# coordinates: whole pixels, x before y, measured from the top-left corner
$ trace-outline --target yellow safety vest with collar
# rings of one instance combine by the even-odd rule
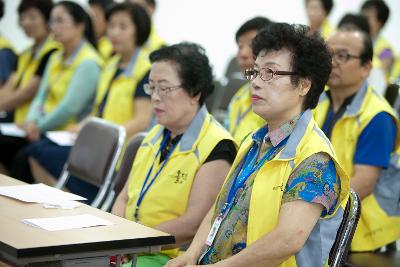
[[[93,46],[86,41],[82,41],[78,48],[74,52],[67,60],[68,61],[63,60],[63,51],[58,51],[51,56],[48,64],[49,72],[47,95],[44,105],[44,113],[47,114],[53,111],[62,100],[67,92],[70,83],[76,70],[81,64],[83,62],[87,60],[91,60],[95,62],[100,66],[102,65],[103,61]],[[70,124],[75,123],[74,119],[72,119],[62,127],[59,129],[65,129]]]
[[[18,65],[16,73],[15,80],[14,88],[25,88],[34,75],[42,60],[44,56],[48,54],[50,51],[61,48],[60,44],[55,41],[50,35],[39,48],[37,48],[35,56],[34,54],[33,47],[31,47],[26,50],[19,56],[18,61]],[[31,101],[29,101],[15,109],[14,118],[14,123],[24,123],[31,104]]]
[[[107,37],[103,36],[98,41],[98,50],[101,57],[106,61],[112,56],[113,51],[113,47],[111,42]]]
[[[15,50],[10,42],[4,37],[0,34],[0,49],[8,49],[12,50],[15,54]]]
[[[239,144],[245,136],[261,127],[266,124],[265,120],[253,112],[252,108],[250,92],[250,85],[247,83],[238,90],[233,97],[229,105],[228,110],[228,122],[227,129]]]
[[[150,227],[154,227],[164,222],[172,220],[183,215],[187,209],[189,197],[193,182],[197,172],[217,144],[224,139],[233,140],[229,133],[209,114],[205,106],[202,106],[188,128],[185,132],[159,175],[144,197],[139,209],[139,221],[145,225]],[[154,164],[150,177],[152,178],[161,166],[159,158],[155,159],[155,157],[160,147],[164,128],[160,125],[156,125],[145,138],[140,147],[135,158],[129,180],[128,195],[129,199],[126,208],[126,218],[130,220],[134,220],[134,214],[139,195],[147,173],[150,169],[154,159]],[[178,249],[162,252],[172,257],[177,256]]]
[[[113,78],[118,68],[118,64],[120,60],[119,54],[111,58],[103,70],[101,76],[99,84],[97,89],[95,103],[95,107],[93,111],[95,116],[102,102],[108,91],[107,100],[102,113],[102,118],[109,121],[119,124],[124,124],[134,116],[134,103],[133,98],[137,85],[150,69],[151,66],[146,52],[138,49],[135,55],[133,55],[130,62],[127,66],[124,72],[113,80]]]
[[[304,246],[299,253],[290,257],[278,266],[283,267],[311,267],[325,266],[329,256],[329,252],[335,240],[336,234],[342,220],[345,206],[348,200],[349,184],[349,179],[338,163],[332,147],[329,141],[313,120],[311,111],[307,110],[301,116],[288,140],[286,145],[272,160],[267,162],[261,167],[256,176],[252,187],[247,229],[247,247],[276,228],[282,203],[282,198],[289,176],[300,163],[310,156],[317,153],[322,152],[329,154],[335,163],[336,169],[341,181],[341,190],[335,210],[333,214],[319,219]],[[252,145],[253,141],[250,134],[244,141],[241,146],[231,169],[232,173],[245,156]],[[268,208],[265,207],[268,202]],[[229,173],[227,177],[231,177]]]
[[[378,180],[373,193],[362,200],[362,207],[361,216],[351,246],[351,251],[371,251],[383,246],[400,238],[400,217],[397,215],[391,216],[386,203],[393,203],[392,198],[400,198],[400,192],[391,192],[399,186],[400,181],[389,181],[381,176]],[[386,112],[390,114],[396,122],[398,127],[396,146],[398,151],[400,138],[399,131],[400,127],[399,122],[387,101],[370,87],[365,85],[360,89],[342,117],[336,123],[332,131],[331,141],[336,152],[338,159],[348,174],[352,176],[354,169],[354,155],[359,137],[363,130],[376,115],[381,112]],[[320,99],[320,102],[314,111],[314,114],[317,124],[322,127],[326,117],[330,103],[329,99],[324,92]],[[389,193],[383,193],[390,196],[387,198],[382,196],[382,190]]]

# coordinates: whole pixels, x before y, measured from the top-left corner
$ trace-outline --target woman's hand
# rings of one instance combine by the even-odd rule
[[[166,267],[183,267],[192,266],[196,266],[197,260],[197,259],[186,252],[185,253],[178,257],[170,260],[170,261],[167,262]]]
[[[74,125],[70,125],[67,127],[67,131],[68,131],[72,133],[78,133],[80,130],[82,125],[80,124],[72,124]]]
[[[40,131],[36,124],[32,122],[29,122],[24,125],[23,126],[22,128],[26,131],[27,135],[27,139],[32,142],[40,139]]]

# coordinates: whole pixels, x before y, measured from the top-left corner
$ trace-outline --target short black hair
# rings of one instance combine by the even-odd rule
[[[129,13],[134,24],[136,28],[136,45],[141,46],[147,41],[150,34],[151,28],[151,20],[147,12],[141,5],[135,3],[127,2],[123,2],[125,3],[120,3],[113,6],[107,11],[106,16],[108,22],[112,14],[123,11]]]
[[[341,19],[338,24],[338,28],[341,29],[356,29],[364,32],[368,34],[370,34],[370,27],[368,21],[368,20],[365,16],[361,14],[357,14],[347,13]]]
[[[329,15],[334,5],[333,0],[318,0],[321,2],[322,6],[325,11],[326,14]],[[311,0],[306,0],[306,5],[307,3]]]
[[[0,19],[3,17],[4,13],[4,4],[3,0],[0,0]]]
[[[88,41],[90,43],[96,48],[97,46],[97,42],[94,34],[94,30],[92,21],[90,16],[89,15],[81,5],[75,2],[71,1],[59,1],[61,2],[57,2],[54,6],[63,6],[69,14],[70,14],[74,21],[74,23],[80,23],[84,24],[84,36]]]
[[[362,6],[361,10],[371,9],[375,9],[377,14],[377,20],[381,23],[382,27],[385,25],[388,19],[390,14],[390,10],[386,3],[382,0],[367,0]]]
[[[207,97],[212,93],[214,89],[212,69],[208,58],[206,55],[204,48],[197,44],[187,42],[183,42],[173,45],[163,47],[151,53],[150,58],[151,63],[163,61],[169,61],[175,63],[177,66],[178,72],[181,82],[182,87],[189,95],[193,97],[200,94],[200,98],[199,102],[201,106]]]
[[[94,5],[99,6],[102,10],[104,14],[107,12],[108,8],[114,4],[114,1],[112,0],[89,0],[88,3],[90,5]]]
[[[36,8],[43,16],[46,22],[48,22],[50,18],[50,14],[53,7],[53,3],[52,0],[22,0],[19,5],[18,8],[18,13],[20,17],[22,13],[31,8]]]
[[[373,58],[373,43],[371,38],[370,35],[362,31],[360,31],[362,35],[363,39],[363,48],[360,55],[360,60],[362,65],[366,64],[364,63],[372,62]]]
[[[318,35],[308,36],[309,27],[302,25],[292,25],[285,23],[273,23],[265,29],[259,32],[257,36],[253,39],[252,46],[253,54],[256,58],[261,51],[270,52],[286,49],[291,52],[291,61],[292,71],[298,74],[291,76],[291,82],[297,86],[301,78],[308,78],[311,82],[311,87],[306,96],[303,106],[304,110],[316,108],[320,94],[322,93],[331,73],[332,63],[331,55],[323,39]]]
[[[254,30],[258,32],[259,31],[263,28],[267,27],[271,22],[268,18],[259,16],[257,16],[247,21],[243,24],[240,27],[237,31],[235,37],[236,42],[238,42],[238,40],[241,36],[250,31],[252,31]]]

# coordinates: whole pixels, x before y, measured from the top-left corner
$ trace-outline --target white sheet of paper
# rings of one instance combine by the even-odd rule
[[[60,203],[76,200],[86,200],[86,198],[70,193],[62,191],[58,189],[42,184],[27,184],[29,185],[7,186],[0,186],[0,195],[6,196],[26,202],[37,203],[43,203],[55,205],[60,205]]]
[[[114,223],[92,215],[88,214],[84,214],[82,215],[68,216],[48,218],[26,219],[22,220],[23,223],[50,231],[74,229],[90,227],[99,226],[106,226],[113,225]]]
[[[46,137],[49,139],[53,142],[61,146],[73,146],[75,142],[76,136],[76,134],[68,131],[50,131],[46,133]]]
[[[2,135],[16,137],[26,137],[26,132],[18,127],[17,126],[16,124],[12,123],[0,123],[0,130]]]
[[[43,203],[43,207],[49,209],[55,209],[59,208],[64,209],[73,209],[82,206],[83,204],[79,202],[75,201],[70,201],[54,202],[52,200],[52,203]]]

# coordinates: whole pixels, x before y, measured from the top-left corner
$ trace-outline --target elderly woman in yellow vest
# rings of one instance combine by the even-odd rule
[[[95,42],[92,24],[90,18],[84,9],[80,5],[70,1],[61,1],[56,4],[52,10],[50,23],[55,39],[62,44],[62,50],[52,55],[39,88],[39,92],[35,98],[29,111],[25,128],[30,140],[34,140],[38,138],[40,133],[52,129],[65,129],[72,123],[80,120],[87,113],[90,102],[94,96],[100,72],[102,61],[95,49]]]
[[[20,151],[30,141],[37,141],[45,131],[59,129],[66,129],[71,124],[84,118],[91,110],[97,84],[100,74],[102,60],[96,51],[93,30],[90,18],[86,12],[79,4],[69,1],[60,1],[52,8],[50,19],[50,26],[55,39],[63,48],[51,55],[40,83],[38,92],[33,100],[26,119],[22,127],[26,132],[28,138],[16,140],[0,136],[1,155],[0,162],[5,162],[13,166],[11,176],[31,182],[30,174],[20,174],[25,169],[14,159],[19,150],[21,159],[23,159],[26,151]]]
[[[136,266],[162,266],[172,257],[176,257],[180,246],[191,241],[201,221],[213,203],[234,158],[236,154],[235,144],[228,132],[209,114],[204,104],[205,98],[212,93],[213,87],[212,71],[208,60],[203,49],[196,44],[183,43],[162,48],[149,55],[152,66],[146,91],[151,97],[154,113],[159,124],[152,128],[142,143],[136,155],[130,176],[111,211],[115,214],[174,235],[176,239],[176,244],[165,248],[161,253],[140,256]]]
[[[37,91],[47,63],[51,54],[57,50],[59,46],[50,35],[50,29],[48,23],[50,16],[50,12],[53,6],[52,0],[22,0],[18,7],[19,19],[20,24],[27,36],[33,39],[34,43],[19,56],[17,69],[0,90],[0,111],[7,111],[8,122],[22,123],[25,121],[27,113],[29,109],[31,101],[35,96]]]
[[[259,128],[265,124],[265,122],[261,117],[254,113],[251,107],[251,95],[249,83],[245,83],[235,94],[229,104],[228,109],[228,116],[225,122],[225,126],[238,143],[251,132]],[[249,68],[253,67],[254,63],[253,52],[252,54],[251,43],[252,39],[256,36],[257,32],[271,23],[266,17],[256,17],[247,21],[240,27],[236,33],[236,41],[238,48],[236,57],[239,67],[242,72]]]
[[[310,30],[309,31],[310,34],[319,33],[326,40],[334,30],[332,26],[328,21],[327,17],[328,17],[333,7],[333,0],[305,0],[307,17],[308,17]]]
[[[168,267],[216,264],[214,266],[305,266],[322,267],[326,263],[344,212],[343,208],[347,202],[349,186],[348,178],[339,165],[328,139],[324,135],[313,120],[311,111],[316,105],[331,71],[331,58],[323,40],[316,36],[307,36],[308,28],[304,26],[275,23],[259,32],[253,41],[252,48],[256,58],[254,68],[247,71],[245,75],[251,82],[252,102],[253,110],[267,121],[266,125],[244,140],[229,174],[213,208],[209,212],[203,221],[191,245],[183,255],[169,262]]]
[[[139,4],[124,3],[113,6],[107,13],[108,22],[107,33],[114,46],[116,54],[108,63],[102,72],[96,94],[95,106],[91,114],[124,126],[128,137],[147,128],[152,114],[150,98],[144,91],[144,84],[148,83],[148,75],[150,64],[147,53],[141,49],[148,38],[151,26],[150,18],[144,9]],[[60,146],[46,139],[34,144],[30,150],[32,174],[35,180],[47,184],[54,185],[61,173],[64,165],[67,160],[71,146]],[[84,196],[90,204],[98,192],[98,187],[72,177],[65,186],[73,193]],[[76,128],[71,130],[76,130],[80,127],[76,125],[70,128]]]
[[[14,50],[10,42],[0,33],[0,63],[1,61],[0,68],[0,88],[5,83],[11,74],[14,70],[16,66],[17,60]],[[0,19],[3,17],[5,8],[3,0],[0,0]],[[1,112],[0,115],[2,115]]]

